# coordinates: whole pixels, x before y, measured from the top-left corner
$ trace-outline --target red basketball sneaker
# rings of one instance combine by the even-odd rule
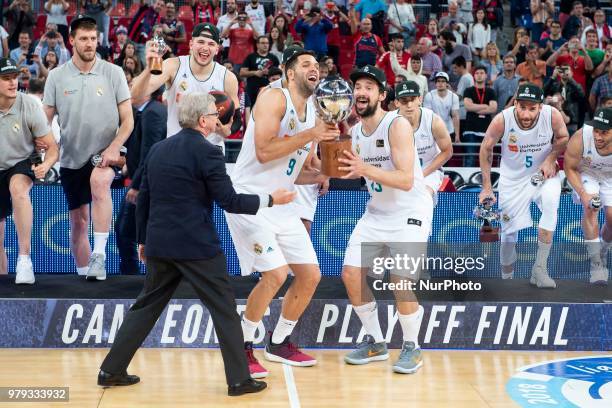
[[[258,361],[254,355],[252,342],[245,342],[245,351],[248,363],[250,373],[252,378],[256,379],[263,378],[267,377],[269,373]]]
[[[264,353],[265,358],[269,361],[283,363],[294,366],[308,367],[316,364],[316,359],[300,351],[297,346],[289,341],[289,335],[281,344],[275,344],[271,342],[272,334],[273,333],[269,332]]]

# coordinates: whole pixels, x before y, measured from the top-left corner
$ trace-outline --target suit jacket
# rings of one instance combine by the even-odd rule
[[[209,142],[198,132],[192,129],[183,129],[173,137],[163,140],[152,147],[146,161],[137,201],[136,211],[138,234],[138,242],[146,245],[146,256],[193,260],[210,258],[221,253],[220,242],[213,221],[213,200],[226,211],[232,213],[256,214],[260,206],[259,195],[237,194],[226,171],[224,157],[220,150]]]
[[[155,100],[151,100],[140,113],[137,109],[133,110],[135,121],[134,129],[126,144],[128,150],[127,155],[127,162],[128,174],[132,181],[131,188],[139,190],[140,186],[143,166],[150,149],[154,144],[166,138],[167,114],[167,107],[161,103]]]

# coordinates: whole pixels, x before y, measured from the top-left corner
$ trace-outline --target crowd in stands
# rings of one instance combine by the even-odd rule
[[[406,0],[278,0],[274,2],[223,0],[138,1],[80,0],[76,3],[63,0],[40,0],[35,12],[29,0],[0,0],[4,3],[0,28],[0,56],[10,56],[21,68],[19,88],[28,92],[32,80],[43,81],[49,72],[70,59],[71,50],[68,38],[68,24],[76,13],[88,14],[96,20],[99,33],[98,57],[122,66],[129,84],[143,70],[145,43],[156,36],[163,37],[170,50],[165,57],[188,54],[192,27],[202,21],[216,24],[224,41],[218,60],[239,77],[241,108],[246,115],[255,102],[260,89],[283,74],[279,67],[283,50],[291,44],[299,44],[315,52],[320,62],[322,76],[338,74],[346,78],[353,68],[370,64],[379,66],[386,74],[390,87],[409,78],[421,85],[424,104],[443,118],[456,143],[480,143],[492,116],[513,103],[513,95],[521,81],[528,81],[543,87],[546,102],[561,111],[571,133],[580,127],[596,108],[612,99],[612,29],[597,1],[561,1],[558,7],[550,0],[520,0],[509,2],[511,18],[505,25],[514,27],[514,35],[506,49],[499,49],[498,33],[504,28],[502,0],[451,0],[444,9],[435,1],[424,7]],[[465,156],[462,164],[474,167],[477,157]],[[395,108],[391,91],[386,103],[389,110]],[[463,152],[478,152],[478,145],[464,147]],[[240,131],[231,137],[242,137]],[[423,18],[425,8],[430,15]]]

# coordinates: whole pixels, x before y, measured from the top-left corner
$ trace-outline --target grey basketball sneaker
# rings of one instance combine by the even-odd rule
[[[365,340],[361,343],[357,345],[357,349],[347,354],[344,358],[346,363],[356,365],[362,365],[374,361],[381,361],[389,359],[389,354],[387,349],[386,342],[376,343],[373,337],[369,335],[367,335]]]
[[[91,255],[88,265],[88,269],[86,277],[87,280],[105,280],[106,278],[105,261],[105,257],[101,254],[97,254],[95,253]]]
[[[599,286],[608,286],[609,272],[605,265],[601,263],[591,263],[590,268],[590,283]]]
[[[556,288],[556,284],[554,280],[550,277],[546,268],[536,265],[534,265],[532,269],[532,275],[531,273],[530,283],[540,288]]]
[[[404,343],[397,362],[392,367],[393,371],[397,373],[407,374],[411,374],[416,372],[423,364],[422,353],[420,348],[416,348],[414,342],[406,341]]]

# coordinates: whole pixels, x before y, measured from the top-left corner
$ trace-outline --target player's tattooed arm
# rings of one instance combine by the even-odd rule
[[[444,122],[439,116],[435,115],[434,114],[432,124],[432,131],[435,142],[440,150],[440,152],[435,156],[430,165],[423,169],[423,176],[425,177],[442,167],[453,155],[453,147],[451,138]]]
[[[567,129],[566,125],[560,112],[556,109],[552,109],[552,120],[553,140],[552,151],[547,159],[554,163],[556,160],[565,150],[569,140],[569,133]]]
[[[590,195],[586,201],[583,200],[583,196],[585,191],[579,171],[579,167],[583,151],[582,134],[583,130],[579,129],[571,138],[567,146],[564,156],[564,168],[565,174],[570,185],[571,185],[583,202],[589,203],[590,199]]]
[[[493,159],[493,151],[494,147],[500,140],[504,133],[504,118],[502,113],[498,113],[494,118],[486,131],[484,139],[481,145],[479,154],[482,177],[482,182],[483,188],[478,199],[482,203],[485,198],[492,198],[495,200],[492,189],[491,176],[491,171]]]

